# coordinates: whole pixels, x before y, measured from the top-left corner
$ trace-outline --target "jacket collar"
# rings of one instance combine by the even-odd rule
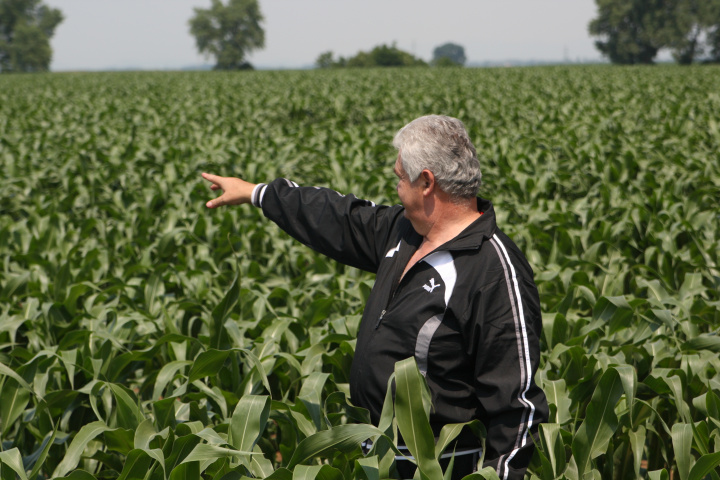
[[[490,239],[494,234],[497,228],[496,222],[496,218],[493,205],[489,200],[477,197],[477,210],[483,214],[466,228],[461,233],[438,249],[456,250],[475,249],[480,247],[485,239]]]
[[[478,211],[482,213],[482,215],[451,240],[440,246],[435,250],[468,250],[480,248],[485,239],[490,239],[495,233],[497,229],[496,220],[493,204],[488,200],[478,197],[477,202]],[[410,237],[406,241],[417,249],[422,241],[422,237],[413,230],[410,222],[406,220],[408,227],[411,232]]]

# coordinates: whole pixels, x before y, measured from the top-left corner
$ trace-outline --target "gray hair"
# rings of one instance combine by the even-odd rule
[[[415,181],[424,169],[428,169],[435,175],[439,188],[451,197],[464,199],[477,196],[482,176],[475,148],[470,140],[464,125],[460,120],[451,117],[435,115],[429,115],[415,119],[397,132],[393,140],[393,146],[400,151],[400,156],[403,168],[411,181]]]

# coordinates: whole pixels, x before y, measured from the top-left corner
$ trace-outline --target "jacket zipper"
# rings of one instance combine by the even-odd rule
[[[386,312],[385,308],[381,313],[375,325],[374,329],[377,330],[379,327]]]
[[[377,330],[381,324],[388,307],[392,302],[397,291],[397,290],[402,282],[413,269],[425,258],[438,250],[434,250],[424,256],[414,264],[401,280],[396,283],[390,293],[390,295],[386,309],[383,309],[375,325],[374,329]]]
[[[383,309],[375,325],[374,329],[377,330],[382,322],[387,309],[394,298],[396,292],[402,282],[413,269],[422,261],[427,257],[432,254],[439,251],[444,251],[445,249],[436,248],[438,249],[433,250],[425,255],[420,259],[408,270],[400,281],[396,283],[391,291],[390,295],[386,309]]]

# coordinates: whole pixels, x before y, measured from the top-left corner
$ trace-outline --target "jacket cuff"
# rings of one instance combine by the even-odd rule
[[[262,208],[262,203],[267,186],[267,184],[261,183],[256,185],[252,192],[251,197],[251,203],[256,207]]]

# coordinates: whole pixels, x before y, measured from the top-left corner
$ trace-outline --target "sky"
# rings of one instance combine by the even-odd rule
[[[469,63],[516,61],[598,61],[602,59],[588,33],[588,24],[597,11],[593,0],[260,0],[266,37],[265,48],[251,53],[248,59],[256,68],[303,68],[312,66],[319,54],[328,51],[347,57],[380,44],[393,44],[427,61],[431,60],[433,49],[448,41],[463,46]],[[54,52],[51,71],[126,69],[176,69],[213,64],[213,60],[198,53],[188,25],[196,7],[208,9],[211,0],[45,0],[46,4],[61,10],[66,18],[57,28],[51,43]]]

